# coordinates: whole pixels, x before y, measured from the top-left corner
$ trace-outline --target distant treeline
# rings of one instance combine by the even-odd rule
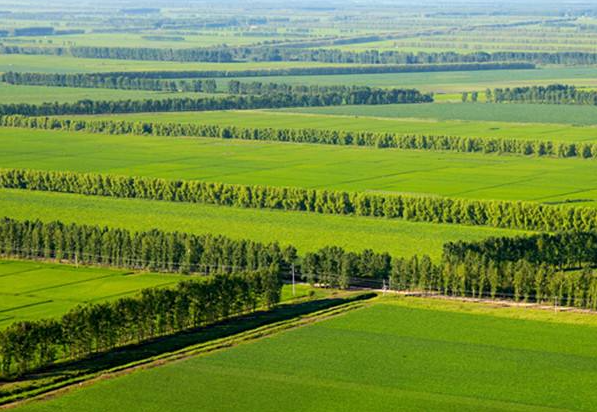
[[[597,212],[596,208],[546,205],[532,202],[460,199],[432,196],[369,193],[268,186],[257,186],[139,177],[52,171],[40,171],[21,169],[0,169],[0,188],[21,189],[90,195],[210,204],[259,209],[274,209],[290,211],[303,211],[326,214],[397,218],[412,221],[474,225],[483,225],[504,228],[545,231],[571,230],[586,231],[597,230]]]
[[[385,132],[347,131],[329,129],[275,128],[257,128],[186,123],[158,122],[143,122],[120,120],[68,119],[49,117],[31,117],[19,115],[0,116],[0,126],[50,130],[83,131],[92,133],[149,135],[160,136],[189,136],[219,138],[337,145],[348,146],[363,146],[412,150],[440,150],[470,153],[500,153],[568,158],[575,157],[586,159],[597,158],[597,143],[587,142],[563,142],[544,140],[530,140],[501,138],[404,134]]]
[[[414,53],[391,50],[380,51],[374,50],[357,51],[321,48],[304,48],[271,46],[235,47],[182,48],[178,49],[168,48],[101,47],[87,46],[57,47],[8,46],[2,46],[0,52],[6,54],[38,54],[92,58],[133,60],[196,62],[231,62],[254,61],[291,61],[352,64],[425,64],[460,63],[515,62],[525,62],[539,64],[597,64],[597,53],[580,51],[546,52],[505,51],[490,53],[485,52],[459,53],[451,51]]]
[[[425,103],[434,101],[430,94],[423,94],[414,89],[376,89],[365,87],[352,88],[348,87],[340,87],[328,92],[298,93],[289,94],[281,93],[271,94],[184,98],[153,99],[135,100],[83,100],[72,103],[53,103],[31,104],[24,103],[16,104],[0,104],[0,116],[9,115],[42,116],[96,114],[125,113],[196,111],[219,110],[236,110],[293,107],[313,107],[342,105],[416,103]]]
[[[36,85],[62,87],[102,88],[131,90],[132,89],[176,92],[178,91],[216,93],[217,85],[214,79],[199,80],[159,79],[119,77],[90,76],[82,74],[51,74],[8,72],[2,75],[2,81],[10,84],[21,85]],[[305,95],[317,97],[333,95],[342,96],[344,104],[359,104],[363,102],[367,104],[380,104],[410,102],[416,102],[420,93],[413,89],[375,88],[364,86],[351,86],[335,85],[325,86],[313,85],[309,86],[278,83],[242,82],[235,80],[229,80],[226,91],[230,94],[255,95]],[[432,100],[431,95],[424,95],[428,102]]]
[[[137,344],[154,338],[204,326],[264,307],[270,308],[280,301],[281,283],[276,268],[266,270],[225,275],[217,275],[200,280],[180,282],[175,288],[155,288],[143,289],[133,297],[126,297],[111,301],[77,306],[58,319],[47,319],[16,322],[0,332],[0,376],[7,377],[24,374],[60,361],[79,359],[131,344]]]
[[[179,79],[250,77],[285,76],[372,74],[426,72],[461,71],[498,70],[533,69],[536,65],[525,63],[465,63],[461,64],[434,64],[412,65],[388,65],[348,66],[300,67],[292,67],[276,69],[219,70],[179,71],[140,71],[85,73],[67,74],[49,73],[8,72],[2,75],[2,81],[18,84],[60,85],[76,87],[77,84],[83,85],[100,84],[123,78],[134,80],[147,79],[159,79],[164,80]]]
[[[112,89],[166,91],[173,92],[181,91],[188,92],[198,92],[215,93],[217,90],[217,85],[214,79],[195,79],[191,80],[181,79],[157,79],[137,77],[137,78],[123,76],[117,77],[112,77],[98,76],[83,74],[58,74],[7,72],[1,75],[1,80],[6,83],[16,85],[31,85],[61,87],[88,88],[103,88]]]
[[[534,86],[507,88],[497,88],[492,90],[488,89],[486,92],[486,101],[497,103],[508,102],[533,103],[564,104],[591,105],[597,105],[597,91],[593,90],[578,90],[575,86],[558,84],[544,86]]]

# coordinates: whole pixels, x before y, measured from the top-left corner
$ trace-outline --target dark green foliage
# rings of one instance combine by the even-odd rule
[[[317,91],[302,93],[281,93],[208,97],[135,100],[108,101],[104,100],[84,100],[72,103],[44,103],[40,105],[30,104],[6,104],[0,105],[0,115],[15,115],[38,116],[78,114],[136,113],[147,112],[171,112],[217,110],[231,110],[254,109],[289,107],[308,107],[331,106],[350,104],[384,104],[407,103],[424,103],[433,101],[431,95],[421,93],[414,89],[374,89],[366,88],[342,88],[326,91]]]
[[[218,274],[198,281],[192,280],[180,282],[174,289],[155,288],[142,290],[136,297],[126,297],[110,302],[90,304],[76,307],[57,320],[48,319],[15,323],[0,332],[0,376],[20,375],[35,369],[50,365],[57,361],[79,359],[95,353],[108,351],[117,347],[138,343],[157,337],[212,324],[218,321],[262,307],[270,308],[279,302],[281,290],[278,271],[275,265],[263,270],[230,274]]]
[[[268,268],[272,265],[286,266],[292,262],[286,262],[285,257],[292,255],[293,250],[283,251],[277,243],[264,244],[246,240],[234,240],[220,235],[195,235],[186,233],[166,232],[156,229],[143,232],[132,232],[128,230],[86,225],[66,224],[60,222],[20,221],[5,218],[0,221],[0,255],[11,256],[27,259],[53,259],[75,263],[94,264],[142,270],[182,273],[228,273],[237,270],[252,270]]]
[[[509,102],[532,103],[563,104],[592,105],[597,105],[597,91],[591,90],[579,90],[574,86],[554,84],[553,85],[543,86],[518,87],[510,88],[497,88],[487,94],[487,101],[496,103]]]
[[[475,225],[484,225],[505,228],[546,231],[569,230],[591,231],[597,229],[597,208],[544,205],[533,202],[458,199],[435,196],[424,196],[366,193],[268,186],[256,186],[138,177],[15,169],[0,169],[0,187],[7,188],[130,198],[213,204],[217,205],[261,209],[273,209],[331,214],[397,218],[413,221]]]

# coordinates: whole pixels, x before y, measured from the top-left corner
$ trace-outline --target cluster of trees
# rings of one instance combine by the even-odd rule
[[[402,89],[387,89],[373,88],[366,86],[351,86],[335,85],[329,86],[323,85],[296,85],[281,83],[245,82],[241,82],[237,80],[230,80],[227,85],[227,93],[234,94],[252,95],[259,94],[275,94],[279,93],[288,94],[310,94],[333,93],[359,95],[357,101],[370,101],[380,104],[397,100],[396,91]],[[415,90],[408,90],[412,92]],[[431,101],[431,95],[429,97]]]
[[[477,242],[459,242],[449,243],[444,246],[443,263],[443,282],[441,292],[447,294],[482,296],[490,297],[503,296],[519,301],[547,302],[560,305],[597,309],[597,279],[591,268],[597,264],[597,233],[573,231],[554,234],[542,234],[524,237],[502,238],[492,238]]]
[[[23,103],[19,104],[0,104],[0,116],[9,115],[42,116],[82,114],[130,113],[151,112],[167,112],[221,110],[235,110],[292,107],[308,107],[331,106],[350,104],[424,103],[433,101],[432,95],[424,94],[414,89],[370,89],[364,88],[352,89],[325,92],[285,94],[281,93],[258,95],[243,95],[207,97],[133,100],[83,100],[72,103],[44,103],[39,105]]]
[[[359,278],[364,278],[367,280],[373,279],[377,280],[387,278],[390,274],[392,257],[387,253],[375,253],[373,250],[367,249],[361,252],[349,252],[339,247],[333,246],[325,247],[318,251],[306,253],[301,262],[301,272],[304,280],[312,284],[317,284],[323,286],[338,288],[345,288],[352,286],[359,285],[361,282]]]
[[[327,129],[293,128],[258,128],[218,125],[169,123],[170,122],[136,122],[121,120],[91,120],[79,119],[75,120],[49,117],[31,117],[19,115],[0,116],[0,127],[15,127],[51,130],[84,131],[93,133],[151,135],[158,136],[189,136],[289,142],[363,146],[412,150],[440,150],[460,152],[495,153],[505,153],[540,156],[592,158],[597,158],[597,143],[585,142],[563,142],[544,140],[531,140],[500,138],[455,136],[401,134],[385,132],[347,131]]]
[[[524,260],[534,264],[539,264],[543,263],[563,269],[577,269],[586,265],[597,266],[597,232],[577,230],[552,234],[545,233],[528,236],[506,237],[493,237],[477,242],[451,242],[444,245],[444,259],[452,264],[456,264],[461,262],[471,255],[482,256],[484,260],[495,264],[508,261],[513,262]]]
[[[124,229],[72,224],[65,224],[60,222],[22,221],[6,218],[0,219],[0,255],[11,256],[26,259],[52,259],[75,263],[94,264],[150,271],[185,273],[229,273],[235,270],[251,270],[266,269],[273,265],[284,267],[290,265],[296,256],[296,250],[290,246],[282,248],[276,243],[264,244],[247,240],[235,240],[219,235],[197,235],[175,232],[167,232],[155,229],[150,231],[134,232]]]
[[[486,91],[487,101],[496,103],[509,102],[538,103],[561,104],[597,105],[597,91],[591,90],[578,90],[575,86],[558,84],[544,86],[534,86],[507,88],[498,88]]]
[[[413,221],[491,226],[495,227],[542,231],[575,230],[588,231],[597,230],[597,208],[544,205],[533,202],[459,199],[434,196],[426,196],[353,192],[266,186],[254,186],[138,177],[46,171],[34,171],[18,169],[0,169],[0,187],[91,195],[214,204],[218,205],[261,209],[262,208],[331,214],[397,218]]]
[[[154,338],[208,325],[262,307],[271,307],[280,301],[281,281],[275,266],[264,270],[223,275],[216,275],[200,280],[180,282],[175,288],[156,288],[144,289],[134,297],[127,297],[112,301],[78,306],[59,318],[17,322],[0,331],[0,376],[20,375],[33,370],[53,364],[57,361],[79,359],[97,353],[105,352],[118,347],[141,342]]]
[[[168,91],[175,92],[179,91],[215,93],[217,89],[217,85],[214,79],[185,80],[175,79],[159,79],[122,76],[116,77],[96,76],[85,74],[34,73],[7,72],[2,75],[2,81],[9,84],[18,85],[33,85],[63,87],[94,88],[99,88],[133,90]]]

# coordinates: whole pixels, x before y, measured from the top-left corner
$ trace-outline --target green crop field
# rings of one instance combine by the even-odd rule
[[[302,253],[331,245],[341,246],[349,250],[359,251],[368,248],[407,257],[417,254],[428,254],[437,260],[441,257],[442,245],[448,241],[481,239],[491,236],[506,236],[523,233],[516,231],[476,226],[464,226],[445,224],[420,223],[374,218],[327,215],[269,210],[240,209],[207,205],[126,199],[99,198],[75,195],[11,190],[2,189],[0,193],[0,214],[19,219],[41,219],[45,221],[57,220],[85,224],[96,224],[140,230],[158,228],[169,231],[193,232],[198,234],[216,233],[239,239],[251,239],[267,243],[273,241],[294,245]]]
[[[546,158],[399,150],[384,150],[372,148],[213,139],[207,138],[178,138],[143,136],[127,136],[15,129],[1,129],[0,134],[0,166],[5,167],[111,173],[115,174],[203,180],[217,182],[305,187],[310,188],[431,194],[470,198],[523,200],[547,202],[582,201],[592,204],[597,198],[597,187],[594,175],[595,163],[591,160]]]
[[[597,126],[574,126],[569,124],[545,123],[520,123],[508,121],[484,121],[438,120],[440,115],[446,116],[447,112],[440,112],[434,119],[363,116],[306,113],[300,109],[289,109],[284,111],[264,111],[250,110],[194,112],[148,113],[115,115],[75,116],[69,118],[91,118],[138,121],[189,123],[231,125],[243,127],[272,127],[330,129],[356,131],[389,132],[401,134],[447,135],[460,136],[493,137],[563,141],[597,141]],[[449,105],[437,107],[439,109],[451,109]],[[587,115],[584,120],[588,122],[594,120]],[[496,108],[494,104],[486,109]],[[399,113],[400,107],[394,110]],[[412,111],[417,109],[405,108]],[[384,108],[377,108],[380,112]],[[593,111],[588,109],[587,114]]]
[[[146,273],[135,274],[129,271],[100,268],[78,267],[66,265],[19,261],[0,261],[0,329],[16,321],[59,316],[79,304],[114,299],[133,294],[144,288],[170,286],[183,279],[181,275],[166,275]]]
[[[239,70],[273,68],[304,67],[340,66],[340,64],[330,64],[314,62],[259,62],[225,63],[189,62],[151,61],[79,58],[64,56],[51,56],[41,55],[35,56],[14,54],[16,55],[0,55],[0,72],[14,71],[31,72],[66,73],[121,71],[135,71],[168,70],[174,71],[187,70],[227,70],[232,71]]]
[[[279,109],[282,111],[289,112],[335,115],[357,116],[428,119],[439,120],[456,120],[502,122],[523,123],[548,123],[578,125],[597,125],[597,106],[585,106],[538,104],[504,104],[466,103],[437,103],[430,104],[369,105],[298,108]]]
[[[183,280],[201,278],[196,276],[171,274],[139,273],[129,271],[51,263],[11,260],[0,260],[0,329],[18,321],[58,317],[78,305],[94,302],[107,301],[133,295],[146,288],[161,287],[170,287]],[[282,302],[306,296],[313,290],[318,297],[323,293],[305,284],[297,284],[294,297],[290,286],[284,286],[282,293]]]
[[[597,86],[596,76],[597,72],[597,67],[543,67],[532,70],[502,70],[470,71],[380,74],[338,75],[299,76],[257,77],[236,79],[246,81],[277,82],[294,84],[327,85],[333,85],[337,84],[388,87],[413,87],[425,91],[432,91],[436,93],[451,93],[459,91],[484,91],[488,88],[534,85],[544,85],[556,83],[573,84],[577,86]]]
[[[431,411],[535,411],[592,410],[597,401],[597,350],[593,344],[597,336],[597,323],[592,315],[556,314],[534,310],[497,309],[481,305],[421,300],[387,298],[362,309],[331,319],[214,353],[98,382],[91,386],[75,390],[58,398],[24,405],[22,411],[76,411],[93,409],[101,404],[102,410],[123,411],[138,409],[149,412],[172,408],[207,411],[277,411],[286,407],[302,411],[422,410]]]
[[[9,85],[5,83],[0,83],[0,101],[3,103],[23,103],[38,104],[46,102],[74,102],[87,99],[94,100],[126,100],[130,99],[134,100],[176,98],[187,97],[196,97],[202,95],[201,93],[172,92],[128,90],[57,87],[13,85]]]

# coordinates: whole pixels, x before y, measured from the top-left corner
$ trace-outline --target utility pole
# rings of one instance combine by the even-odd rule
[[[295,295],[295,268],[294,264],[291,265],[292,277],[292,292],[293,298]]]

